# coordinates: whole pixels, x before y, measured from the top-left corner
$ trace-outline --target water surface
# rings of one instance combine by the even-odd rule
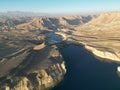
[[[63,38],[58,35],[55,34],[55,32],[52,32],[44,34],[47,36],[47,40],[48,44],[53,44],[61,42],[63,39]]]
[[[52,90],[120,90],[120,79],[117,74],[116,71],[116,67],[117,69],[118,64],[114,63],[103,62],[103,61],[98,60],[92,55],[88,52],[82,47],[73,45],[68,46],[68,47],[61,50],[60,51],[63,56],[64,60],[66,61],[67,73],[63,81],[57,86]]]

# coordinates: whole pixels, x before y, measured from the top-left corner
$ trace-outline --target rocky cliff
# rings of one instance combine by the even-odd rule
[[[23,76],[15,76],[15,77],[10,79],[10,83],[9,83],[3,87],[4,89],[2,90],[12,90],[10,89],[15,90],[44,90],[49,89],[49,88],[54,86],[63,79],[63,77],[66,72],[65,66],[63,61],[62,63],[58,63],[50,66],[50,67],[47,68],[39,71],[35,71],[31,73],[27,74],[29,75]]]
[[[93,53],[95,55],[101,58],[113,61],[120,62],[120,56],[115,52],[108,51],[106,50],[101,50],[98,48],[93,47],[89,46],[86,45],[85,48],[89,51]]]
[[[29,53],[22,62],[16,64],[20,64],[18,65],[14,68],[13,69],[11,68],[9,72],[11,73],[4,74],[4,78],[3,80],[1,76],[0,86],[0,90],[45,90],[56,85],[56,84],[62,80],[66,72],[65,64],[64,63],[63,59],[56,46],[47,46],[39,50],[35,50],[29,51]],[[17,57],[16,58],[17,60]]]

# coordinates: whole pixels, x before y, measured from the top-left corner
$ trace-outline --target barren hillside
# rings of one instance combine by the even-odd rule
[[[73,40],[77,41],[81,43],[82,43],[87,46],[94,47],[94,49],[97,49],[98,51],[109,52],[117,55],[118,59],[120,56],[120,52],[119,54],[120,50],[120,12],[113,12],[109,13],[104,13],[100,15],[96,18],[95,18],[89,22],[81,26],[79,26],[77,27],[75,32],[73,32],[74,38],[72,35]],[[115,60],[117,61],[119,61],[119,59]],[[93,50],[91,49],[90,49],[91,51]],[[104,58],[106,58],[105,56]],[[112,59],[114,60],[116,59]]]

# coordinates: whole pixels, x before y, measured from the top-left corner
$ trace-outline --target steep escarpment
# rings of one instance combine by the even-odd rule
[[[44,90],[49,89],[49,88],[54,86],[63,79],[63,75],[67,72],[66,71],[64,64],[64,61],[63,63],[54,64],[54,65],[47,68],[48,69],[39,70],[41,71],[36,71],[25,76],[16,76],[12,79],[9,79],[9,84],[6,84],[3,88],[3,90],[12,90],[10,89],[17,90]]]
[[[10,89],[17,90],[44,90],[48,88],[52,87],[62,80],[64,75],[65,75],[66,71],[65,65],[63,59],[61,55],[57,49],[57,47],[53,45],[54,46],[47,46],[42,48],[38,50],[30,50],[28,54],[26,56],[22,56],[24,57],[24,59],[20,58],[22,59],[21,62],[15,62],[18,64],[14,67],[11,66],[7,67],[12,69],[7,69],[9,72],[10,73],[1,73],[2,75],[1,74],[0,89],[3,90],[12,90]],[[0,68],[4,67],[5,66],[0,66]],[[19,57],[14,58],[17,59],[19,59]],[[12,60],[11,61],[10,59],[11,63],[13,63]],[[5,72],[6,70],[6,69],[4,70]],[[3,76],[4,74],[4,78]]]

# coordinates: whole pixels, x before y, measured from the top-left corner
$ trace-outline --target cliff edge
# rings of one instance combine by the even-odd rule
[[[54,86],[63,79],[64,76],[66,72],[65,64],[61,55],[57,49],[58,48],[54,45],[52,46],[47,46],[39,50],[30,50],[29,53],[21,63],[14,68],[9,71],[9,73],[5,74],[5,77],[1,77],[0,86],[0,90],[44,90],[49,89],[49,88]]]

